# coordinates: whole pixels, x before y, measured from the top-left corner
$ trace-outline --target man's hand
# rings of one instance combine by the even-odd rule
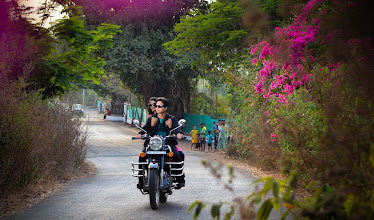
[[[137,134],[136,137],[136,138],[140,139],[138,138],[141,138],[141,134]]]
[[[182,139],[183,138],[183,134],[182,133],[178,133],[177,135],[177,139]]]
[[[172,121],[170,117],[167,121],[166,119],[166,123],[165,121],[166,124],[169,128],[170,130],[172,127]]]
[[[154,117],[152,117],[151,122],[151,127],[154,127],[156,124],[158,120],[158,118]]]

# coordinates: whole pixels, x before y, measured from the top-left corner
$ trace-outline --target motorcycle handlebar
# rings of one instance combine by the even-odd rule
[[[134,136],[133,135],[132,140],[141,139],[147,139],[150,137],[148,136],[141,136],[141,138],[138,138]]]
[[[145,136],[141,136],[141,138],[138,138],[134,136],[133,135],[132,140],[141,139],[148,139],[149,138],[148,134],[147,136],[143,135]],[[177,139],[177,135],[176,134],[172,134],[165,137],[168,138]],[[187,138],[185,137],[181,138],[183,139]]]

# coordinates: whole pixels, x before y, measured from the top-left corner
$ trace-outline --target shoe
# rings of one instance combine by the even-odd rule
[[[143,189],[144,188],[144,184],[142,183],[138,183],[137,185],[137,189]]]
[[[185,182],[184,178],[180,178],[182,179],[178,179],[178,181],[176,187],[178,189],[179,189],[185,186]]]

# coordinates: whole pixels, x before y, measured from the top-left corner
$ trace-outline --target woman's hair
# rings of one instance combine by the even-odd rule
[[[155,101],[156,103],[157,97],[152,97],[150,98],[149,99],[149,103],[151,101]]]
[[[156,103],[157,97],[152,97],[150,98],[149,99],[148,104],[152,101],[155,101]],[[150,107],[148,106],[148,112],[149,114],[153,114],[154,113]]]

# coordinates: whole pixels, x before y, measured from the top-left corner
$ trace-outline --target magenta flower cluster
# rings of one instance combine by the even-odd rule
[[[307,48],[308,44],[316,42],[316,37],[319,33],[320,23],[320,18],[310,18],[310,11],[321,4],[324,0],[310,0],[304,8],[301,14],[299,14],[292,25],[286,28],[276,28],[275,39],[275,43],[271,45],[269,42],[264,41],[259,44],[252,47],[250,54],[256,56],[252,61],[253,64],[262,63],[263,68],[259,72],[256,78],[257,80],[254,86],[256,93],[262,93],[264,98],[270,99],[274,97],[280,102],[287,103],[287,97],[298,87],[303,85],[313,78],[309,71],[307,63],[313,63],[316,59]]]

